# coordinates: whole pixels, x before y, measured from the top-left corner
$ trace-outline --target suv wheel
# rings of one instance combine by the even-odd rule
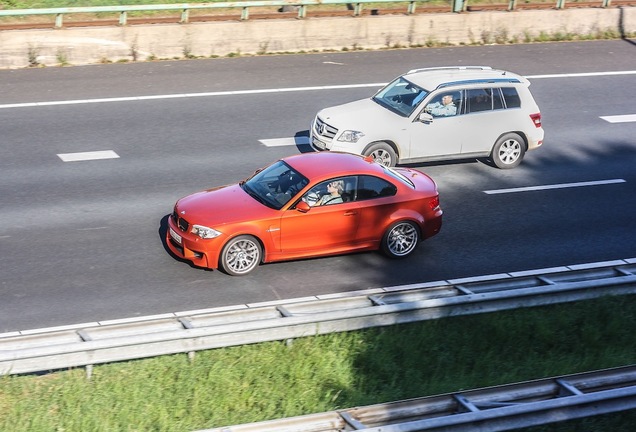
[[[525,144],[522,138],[517,133],[508,133],[499,138],[492,149],[491,158],[492,162],[500,169],[508,169],[517,167],[521,162],[525,153]]]
[[[394,150],[388,143],[384,142],[379,142],[372,145],[364,152],[364,156],[370,156],[377,162],[385,166],[392,167],[396,165],[397,161],[397,156]]]

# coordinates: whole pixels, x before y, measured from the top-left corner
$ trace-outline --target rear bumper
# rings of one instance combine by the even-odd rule
[[[433,216],[426,219],[422,234],[422,238],[426,239],[434,236],[440,232],[442,225],[442,219],[443,211],[440,209],[433,214]]]

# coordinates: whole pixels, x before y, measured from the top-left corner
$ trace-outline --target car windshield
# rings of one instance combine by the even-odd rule
[[[421,101],[427,96],[429,92],[405,79],[403,77],[399,77],[379,91],[372,99],[377,103],[403,117],[409,117],[413,112]]]
[[[279,210],[286,204],[302,189],[307,185],[308,179],[284,162],[279,161],[263,169],[258,171],[251,177],[245,181],[240,183],[241,188],[256,200],[269,207]]]

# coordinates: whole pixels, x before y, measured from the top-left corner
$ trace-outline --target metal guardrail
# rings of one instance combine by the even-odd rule
[[[422,398],[269,421],[204,430],[198,432],[335,432],[354,431],[377,432],[465,432],[484,431],[493,432],[517,429],[632,409],[636,408],[636,364],[625,367],[565,376]]]
[[[195,351],[255,343],[284,340],[316,335],[448,317],[567,302],[604,296],[636,293],[636,258],[600,263],[554,268],[367,290],[353,293],[319,296],[274,302],[198,311],[183,312],[136,319],[81,324],[65,327],[0,334],[0,375],[28,373],[73,367],[86,366],[88,376],[96,364],[180,353],[194,355]]]
[[[201,10],[226,9],[241,9],[241,20],[249,20],[249,8],[278,7],[298,7],[298,18],[305,18],[309,6],[340,5],[353,8],[352,12],[353,16],[361,16],[364,6],[371,4],[406,3],[406,14],[415,14],[417,4],[427,3],[431,0],[356,0],[352,1],[340,0],[266,0],[259,1],[220,2],[204,3],[160,4],[152,5],[125,5],[105,6],[27,9],[16,9],[0,10],[0,17],[21,17],[37,15],[55,15],[55,28],[62,28],[64,15],[79,14],[93,14],[112,13],[119,14],[119,25],[125,26],[128,21],[128,14],[132,12],[150,12],[181,11],[180,23],[188,23],[190,11]],[[461,12],[465,10],[469,0],[450,0],[449,12]],[[566,0],[556,0],[555,9],[562,9],[566,7]],[[512,11],[517,8],[517,0],[508,0],[508,10]],[[602,8],[611,6],[611,0],[600,0]]]

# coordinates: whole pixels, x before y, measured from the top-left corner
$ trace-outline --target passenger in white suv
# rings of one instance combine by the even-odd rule
[[[484,66],[467,67],[444,67],[413,70],[397,78],[380,90],[371,98],[323,109],[315,117],[310,130],[310,144],[317,150],[342,151],[370,156],[384,165],[391,166],[398,164],[452,159],[487,158],[498,168],[514,168],[520,163],[526,152],[542,145],[544,136],[540,111],[529,90],[529,81],[520,75]]]

